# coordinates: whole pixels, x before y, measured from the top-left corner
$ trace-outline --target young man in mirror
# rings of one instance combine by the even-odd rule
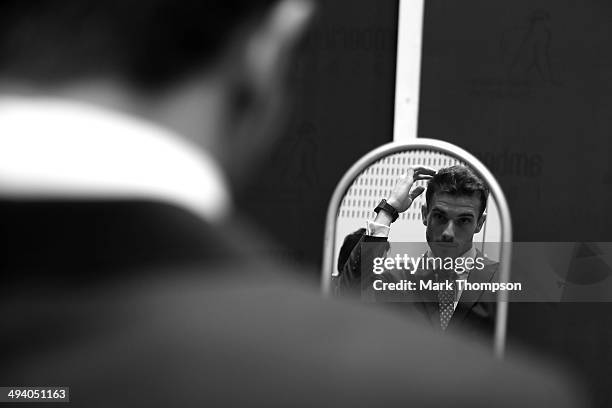
[[[491,339],[495,314],[494,296],[489,291],[465,290],[466,283],[484,283],[496,280],[498,263],[488,260],[473,244],[473,236],[482,229],[486,216],[485,212],[489,189],[473,171],[464,166],[453,166],[436,171],[426,167],[409,168],[406,174],[401,177],[387,200],[383,200],[375,210],[377,216],[366,224],[366,231],[359,244],[354,247],[338,278],[338,293],[360,292],[372,296],[377,300],[391,301],[406,312],[423,318],[431,324],[445,331],[459,329],[480,334],[485,333]],[[417,260],[411,258],[411,264],[402,266],[391,261],[386,251],[390,229],[401,213],[407,211],[417,197],[425,191],[424,187],[412,187],[419,180],[427,180],[426,203],[420,208],[429,250]]]

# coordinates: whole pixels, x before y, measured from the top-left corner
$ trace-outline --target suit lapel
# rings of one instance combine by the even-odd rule
[[[451,319],[449,326],[457,326],[465,319],[470,310],[481,298],[483,294],[484,290],[474,291],[463,290],[455,311]],[[470,283],[483,283],[491,281],[497,269],[497,263],[491,263],[481,270],[474,269],[470,272],[467,281]],[[478,256],[482,256],[480,253]]]
[[[421,295],[422,303],[426,311],[428,317],[431,323],[436,327],[440,327],[440,316],[437,297],[436,292],[432,291],[430,292],[423,292],[419,295]]]
[[[431,324],[437,327],[440,327],[440,322],[438,305],[437,292],[433,291],[424,291],[418,290],[416,294],[418,298],[419,307],[421,307],[425,312]],[[431,273],[423,269],[418,269],[416,275],[419,279],[432,279]]]

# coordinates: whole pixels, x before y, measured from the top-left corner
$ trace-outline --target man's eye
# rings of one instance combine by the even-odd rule
[[[434,220],[441,221],[445,219],[446,218],[442,215],[438,213],[435,213],[433,214]]]
[[[465,225],[470,223],[471,221],[471,219],[467,218],[463,218],[459,220],[459,222],[461,225]]]

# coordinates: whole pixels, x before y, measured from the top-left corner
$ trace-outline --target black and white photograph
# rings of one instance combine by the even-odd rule
[[[612,408],[612,197],[612,3],[602,1],[536,0],[146,0],[0,1],[0,406],[117,407],[148,406],[207,407],[503,407]]]

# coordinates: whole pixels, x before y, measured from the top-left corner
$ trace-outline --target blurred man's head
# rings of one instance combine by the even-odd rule
[[[485,183],[467,167],[458,165],[442,169],[435,174],[428,184],[426,195],[426,203],[422,208],[422,214],[423,222],[426,227],[426,237],[434,255],[441,257],[455,257],[460,256],[471,248],[474,234],[479,232],[486,218],[485,211],[489,190]]]
[[[245,173],[244,169],[270,145],[284,105],[285,79],[291,55],[312,13],[311,0],[150,0],[146,1],[126,0],[83,1],[71,0],[44,0],[39,2],[7,1],[0,5],[0,84],[2,92],[33,94],[52,94],[104,105],[154,120],[184,136],[213,154],[233,179]]]

